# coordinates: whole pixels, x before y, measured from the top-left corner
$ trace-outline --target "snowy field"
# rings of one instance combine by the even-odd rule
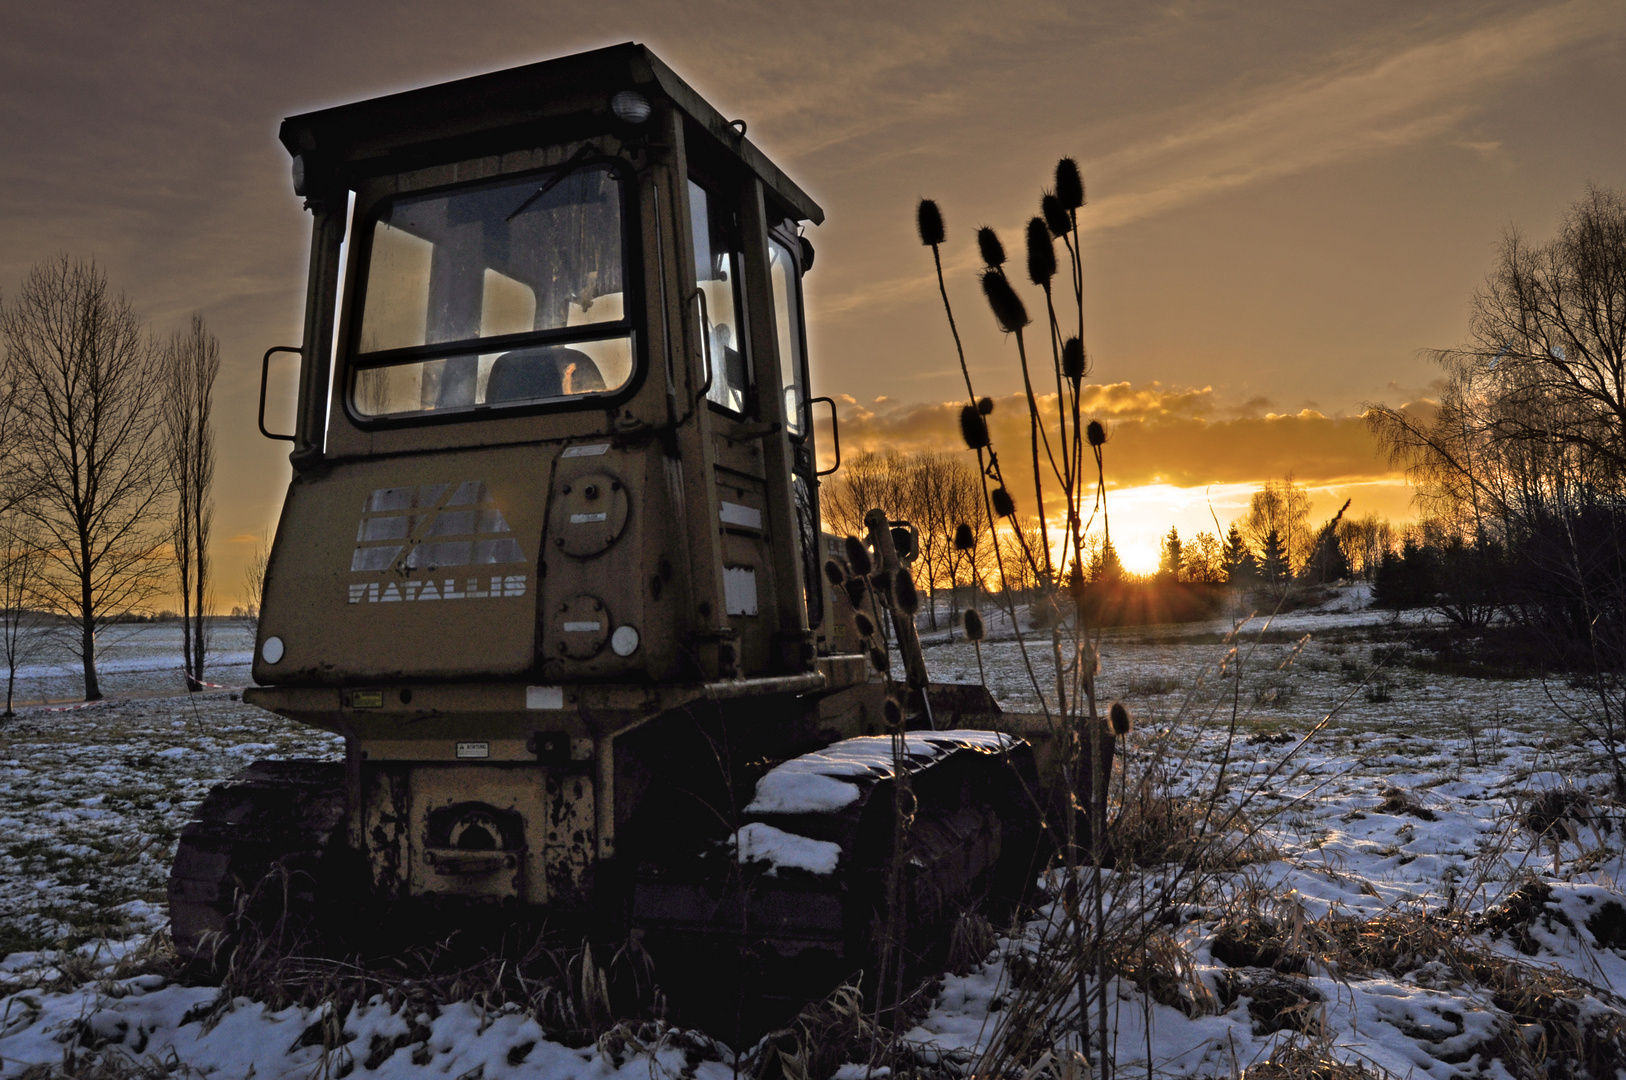
[[[1598,749],[1558,712],[1588,707],[1587,692],[1560,682],[1444,676],[1415,667],[1410,641],[1420,623],[1360,609],[1359,596],[1248,628],[1230,644],[1221,623],[1113,631],[1102,645],[1102,692],[1130,703],[1138,722],[1128,748],[1137,765],[1160,751],[1177,790],[1211,791],[1216,761],[1228,760],[1227,804],[1246,800],[1259,858],[1228,870],[1166,920],[1184,989],[1115,983],[1110,1015],[1123,1076],[1235,1076],[1294,1045],[1395,1077],[1457,1077],[1626,1076],[1626,973],[1626,899],[1619,810],[1596,797],[1600,818],[1564,824],[1541,846],[1518,819],[1543,792],[1600,792],[1606,770]],[[247,707],[223,690],[194,697],[145,697],[59,713],[32,708],[0,730],[0,952],[0,1076],[72,1074],[87,1061],[124,1063],[103,1075],[255,1077],[380,1076],[603,1078],[608,1076],[722,1079],[740,1063],[728,1049],[646,1026],[573,1048],[550,1038],[533,1016],[470,999],[402,1009],[380,998],[333,1017],[317,1009],[218,1001],[218,989],[169,982],[163,948],[165,874],[177,831],[206,788],[258,757],[337,755],[338,743]],[[944,978],[934,1003],[907,1035],[917,1062],[945,1077],[971,1073],[978,1054],[1014,1022],[1031,956],[1055,946],[1044,906],[978,969]],[[1009,709],[1032,710],[1039,704],[1014,641],[982,645],[988,684]],[[927,649],[934,680],[976,681],[977,651],[962,642]],[[161,692],[164,666],[141,660],[132,646],[129,693]],[[1435,954],[1398,940],[1454,926],[1450,950]],[[1059,1055],[1029,1079],[1084,1078]],[[1364,946],[1336,950],[1331,943],[1353,925],[1367,928]],[[865,1077],[861,1059],[839,1069],[840,1080]],[[1563,1043],[1571,1031],[1590,1033],[1582,1050]],[[1293,947],[1271,960],[1263,940]]]
[[[105,697],[151,696],[185,693],[181,622],[167,621],[160,623],[115,624],[103,628],[97,639],[97,672]],[[48,632],[36,632],[34,642],[25,643],[25,659],[16,672],[15,700],[18,705],[61,704],[83,700],[84,682],[76,632],[70,628],[54,628]],[[204,680],[231,689],[249,685],[255,627],[249,620],[221,617],[208,620]]]

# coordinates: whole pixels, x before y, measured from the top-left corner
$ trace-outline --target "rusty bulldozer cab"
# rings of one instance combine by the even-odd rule
[[[846,654],[825,577],[800,280],[813,259],[799,227],[824,217],[818,205],[645,47],[629,44],[289,118],[280,130],[314,226],[300,377],[290,483],[269,562],[249,702],[345,737],[346,763],[261,763],[212,793],[182,841],[170,890],[176,941],[195,954],[229,930],[236,888],[271,863],[305,867],[313,904],[323,905],[335,849],[366,865],[365,901],[469,902],[644,921],[702,935],[705,882],[690,871],[718,842],[718,807],[743,807],[766,766],[881,730],[881,692],[863,656]],[[780,935],[840,952],[855,947],[838,898],[830,923]]]

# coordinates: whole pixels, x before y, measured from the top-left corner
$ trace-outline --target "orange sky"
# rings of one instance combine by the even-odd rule
[[[1232,517],[1253,485],[1291,471],[1314,491],[1318,516],[1353,495],[1352,513],[1407,514],[1406,496],[1383,467],[1357,419],[1365,402],[1422,400],[1435,373],[1418,351],[1464,340],[1468,300],[1510,222],[1541,240],[1588,181],[1626,187],[1626,96],[1620,93],[1625,25],[1618,0],[1452,0],[1331,5],[1114,0],[1085,4],[911,0],[780,5],[702,0],[681,4],[491,0],[474,8],[424,1],[226,5],[199,0],[123,5],[68,0],[6,6],[0,60],[0,295],[10,295],[29,267],[57,252],[96,257],[161,335],[200,311],[223,340],[217,582],[229,606],[255,546],[272,528],[288,476],[285,445],[260,440],[253,423],[260,353],[298,340],[309,229],[274,131],[292,113],[627,40],[648,43],[821,202],[828,222],[810,232],[819,260],[807,283],[815,393],[847,396],[842,434],[901,446],[958,444],[947,403],[961,391],[928,254],[913,235],[916,200],[937,198],[949,225],[944,261],[980,392],[1003,399],[1020,389],[1013,348],[996,330],[976,290],[975,226],[999,228],[1012,252],[1059,155],[1082,163],[1091,199],[1083,216],[1086,320],[1099,411],[1113,426],[1114,536],[1126,550],[1177,525],[1184,534]]]
[[[1110,436],[1103,453],[1114,542],[1129,569],[1141,572],[1155,568],[1159,542],[1172,526],[1184,536],[1223,528],[1246,509],[1250,496],[1264,479],[1280,479],[1289,474],[1308,491],[1316,522],[1331,516],[1348,498],[1352,517],[1374,513],[1397,520],[1412,517],[1411,490],[1402,475],[1387,467],[1365,423],[1358,417],[1329,417],[1309,408],[1287,415],[1272,413],[1258,403],[1227,407],[1216,401],[1212,386],[1175,392],[1154,382],[1137,388],[1124,384],[1086,386],[1081,414],[1102,420]],[[845,454],[868,449],[905,453],[944,450],[969,455],[959,436],[958,414],[965,401],[902,405],[884,399],[863,405],[847,395],[838,399],[841,440]],[[1034,506],[1028,461],[1029,429],[1024,396],[1013,393],[996,400],[989,429],[1024,513]],[[1050,432],[1056,432],[1055,393],[1040,396],[1040,409]],[[1053,517],[1062,513],[1054,487],[1047,508]]]

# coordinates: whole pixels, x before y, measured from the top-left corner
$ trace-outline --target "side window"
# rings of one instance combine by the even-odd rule
[[[697,287],[705,295],[705,335],[711,382],[709,400],[735,412],[744,412],[749,388],[749,377],[739,316],[738,283],[738,246],[733,211],[709,190],[690,179],[688,187]]]
[[[769,242],[770,272],[787,431],[794,436],[801,436],[805,430],[806,395],[802,377],[804,366],[802,360],[802,315],[797,273],[799,256],[778,239]]]

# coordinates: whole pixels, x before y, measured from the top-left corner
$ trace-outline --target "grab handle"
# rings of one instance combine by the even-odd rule
[[[302,348],[278,346],[267,350],[262,360],[262,369],[259,395],[258,424],[261,434],[268,439],[296,442],[296,435],[275,433],[267,430],[264,422],[269,363],[271,356],[279,352],[293,353],[303,357]]]
[[[839,426],[835,401],[832,397],[823,396],[811,398],[809,406],[822,402],[826,403],[830,406],[832,440],[835,457],[835,462],[829,469],[817,471],[816,476],[823,477],[834,473],[839,469],[841,462],[841,453],[839,439]]]

